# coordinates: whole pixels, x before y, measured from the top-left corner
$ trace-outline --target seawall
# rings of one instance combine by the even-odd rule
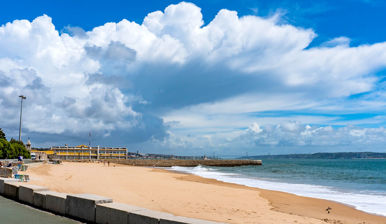
[[[256,165],[262,165],[262,160],[191,160],[169,159],[128,159],[126,160],[107,160],[113,163],[136,166],[160,167],[170,167],[174,166],[193,167],[200,165],[209,166],[233,167],[237,166]]]
[[[68,194],[51,191],[44,187],[28,184],[24,182],[18,182],[14,179],[6,178],[0,178],[0,195],[24,204],[59,215],[67,217],[87,223],[108,224],[220,224],[216,222],[177,216],[168,213],[150,210],[145,208],[138,207],[120,203],[115,203],[112,199],[92,194]]]

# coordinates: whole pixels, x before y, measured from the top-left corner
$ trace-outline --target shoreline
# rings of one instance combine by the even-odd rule
[[[229,182],[224,181],[213,178],[208,178],[204,177],[194,174],[190,173],[186,171],[170,170],[166,169],[163,167],[148,167],[150,168],[164,170],[168,172],[184,174],[192,175],[198,177],[209,180],[212,180],[217,181],[221,183],[228,184],[233,184],[238,185],[242,187],[244,187],[256,189],[260,191],[266,191],[273,192],[284,193],[300,197],[304,197],[307,198],[324,200],[329,201],[340,204],[344,206],[347,206],[354,209],[368,214],[377,216],[384,217],[386,218],[386,215],[384,215],[368,212],[361,210],[352,205],[337,201],[326,199],[314,197],[305,196],[289,192],[262,188],[249,186],[241,184]]]
[[[162,168],[155,168],[163,171],[179,173],[191,175],[198,178],[202,178],[204,182],[208,182],[209,179],[212,184],[224,185],[228,185],[232,187],[236,187],[252,189],[259,191],[262,197],[268,200],[273,210],[290,214],[294,214],[304,216],[304,211],[296,208],[294,209],[290,204],[284,203],[281,199],[285,198],[290,199],[287,201],[294,201],[300,199],[307,203],[301,207],[309,209],[314,204],[313,201],[317,201],[326,207],[337,207],[341,211],[347,212],[351,212],[350,210],[361,213],[367,217],[373,216],[385,219],[385,221],[380,222],[386,224],[386,217],[378,214],[369,213],[358,209],[351,205],[335,201],[324,199],[310,197],[298,195],[292,193],[280,191],[265,189],[254,187],[250,187],[245,185],[227,182],[210,178],[201,177],[197,175],[182,171],[167,170]],[[325,218],[323,213],[310,216],[306,216],[309,217],[320,219],[327,222],[332,221],[337,221],[337,220]],[[317,205],[319,206],[312,208],[320,210],[321,205]],[[349,219],[353,221],[356,219]]]
[[[368,200],[371,204],[371,199],[377,200],[377,196],[382,201],[386,195],[358,192],[340,191],[334,189],[328,186],[306,183],[300,183],[286,182],[285,180],[271,181],[254,177],[242,176],[234,177],[226,171],[216,170],[205,170],[211,167],[203,167],[203,170],[198,170],[181,167],[176,167],[171,169],[165,169],[172,172],[196,175],[203,178],[213,179],[221,182],[237,184],[238,185],[276,192],[281,192],[303,197],[326,200],[338,203],[372,215],[386,217],[384,209],[378,210],[374,210],[375,206],[369,207],[364,206]],[[357,199],[349,200],[343,198],[345,197],[338,197],[342,194],[346,194],[347,198],[353,197]],[[382,203],[377,203],[378,208],[385,208]],[[362,198],[364,197],[368,198],[365,200]],[[298,188],[294,188],[295,185]]]
[[[190,174],[181,173],[160,168],[154,168],[136,167],[118,164],[107,167],[100,163],[65,163],[61,165],[44,164],[31,168],[27,172],[31,177],[31,184],[41,185],[60,192],[69,193],[92,193],[110,197],[119,202],[144,207],[149,209],[172,213],[176,215],[222,222],[233,223],[287,223],[291,222],[304,223],[386,223],[386,217],[375,215],[360,211],[352,207],[336,202],[320,199],[304,197],[288,193],[261,189],[237,184],[223,182],[213,179],[209,179]],[[332,208],[330,215],[325,210],[328,206]],[[100,177],[104,177],[105,184],[100,184]],[[109,186],[115,191],[108,191]]]

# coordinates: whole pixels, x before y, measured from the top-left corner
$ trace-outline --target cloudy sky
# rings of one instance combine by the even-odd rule
[[[222,1],[216,0],[187,2],[169,1],[143,1],[139,3],[118,0],[102,1],[13,1],[2,5],[0,12],[0,125],[10,137],[18,138],[20,94],[27,96],[23,109],[23,141],[30,137],[34,147],[70,144],[88,144],[90,131],[93,145],[110,146],[126,146],[132,151],[186,155],[221,155],[225,156],[348,151],[386,151],[386,2],[374,0],[323,0],[310,2],[306,0],[274,1],[262,0]]]

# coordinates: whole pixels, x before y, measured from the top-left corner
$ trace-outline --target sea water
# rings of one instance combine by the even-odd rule
[[[20,224],[24,223],[33,224],[72,224],[81,223],[64,217],[54,215],[50,213],[41,211],[33,208],[5,198],[0,196],[0,224]]]
[[[349,205],[366,212],[386,216],[386,159],[265,159],[262,166],[222,167],[207,167],[201,166],[189,168],[185,167],[172,167],[171,170],[189,173],[226,182],[239,184],[247,186],[292,193],[298,195],[331,200]]]

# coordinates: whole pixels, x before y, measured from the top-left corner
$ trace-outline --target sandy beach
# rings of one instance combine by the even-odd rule
[[[73,163],[65,162],[59,165],[43,164],[30,167],[27,172],[31,179],[30,183],[47,187],[53,190],[66,193],[91,193],[111,197],[115,201],[170,213],[176,215],[222,222],[231,223],[350,223],[386,223],[386,217],[372,215],[342,204],[325,200],[303,197],[286,193],[247,187],[239,185],[220,182],[212,179],[207,179],[192,175],[172,172],[160,169],[112,164],[108,167],[102,163]],[[328,215],[326,207],[331,207],[331,211]]]

